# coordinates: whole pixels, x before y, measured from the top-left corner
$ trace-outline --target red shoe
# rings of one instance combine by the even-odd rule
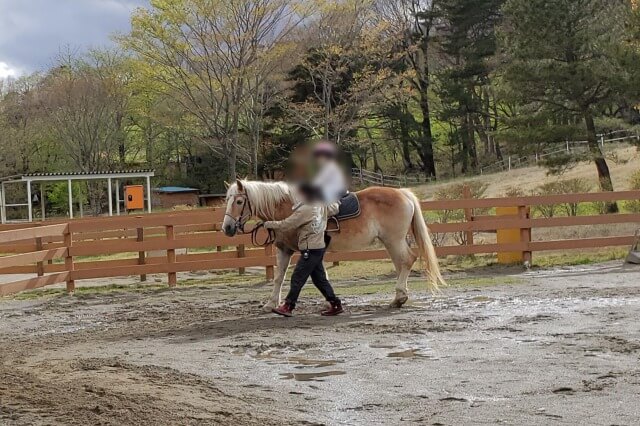
[[[277,308],[272,309],[272,312],[282,316],[288,317],[292,317],[293,313],[293,308],[286,302],[285,301],[282,305]]]
[[[340,301],[332,303],[331,302],[331,307],[328,309],[321,312],[322,317],[323,316],[335,316],[340,314],[344,312],[342,305]]]

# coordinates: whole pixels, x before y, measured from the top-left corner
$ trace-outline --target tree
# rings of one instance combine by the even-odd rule
[[[477,171],[479,163],[475,134],[478,133],[485,144],[485,151],[488,153],[492,144],[491,133],[497,127],[490,121],[498,116],[491,109],[490,74],[492,70],[492,60],[496,52],[496,28],[500,19],[500,9],[504,0],[434,0],[434,10],[430,14],[435,22],[439,47],[443,54],[443,66],[439,73],[437,91],[441,100],[442,108],[440,115],[443,120],[455,124],[455,134],[460,143],[460,160],[462,164],[462,172]],[[494,152],[500,157],[499,146],[493,145]]]
[[[317,138],[321,137],[335,141],[353,156],[360,156],[370,149],[375,154],[375,147],[372,143],[370,127],[368,121],[375,117],[380,106],[397,86],[398,78],[390,67],[398,60],[390,38],[385,36],[385,25],[377,16],[370,0],[351,0],[329,4],[321,10],[310,24],[303,42],[308,48],[302,60],[290,73],[290,79],[294,82],[288,102],[289,108],[288,119]]]
[[[507,62],[504,72],[505,82],[511,86],[512,92],[521,103],[548,107],[560,114],[566,114],[580,118],[586,131],[590,155],[596,166],[601,191],[613,191],[613,185],[607,162],[598,144],[595,119],[607,104],[613,101],[631,87],[629,67],[631,53],[625,43],[628,37],[626,25],[630,16],[630,5],[628,1],[616,0],[507,0],[504,8],[505,20],[502,31]],[[611,204],[608,211],[617,211],[617,205]]]
[[[388,24],[387,36],[394,39],[395,48],[403,54],[396,70],[402,74],[409,86],[400,94],[410,92],[411,96],[395,96],[390,100],[385,116],[390,119],[391,131],[395,139],[400,141],[405,172],[413,167],[410,152],[410,146],[415,149],[419,157],[422,171],[428,177],[436,177],[436,171],[434,149],[434,138],[432,130],[431,85],[432,76],[430,63],[432,54],[433,32],[434,28],[433,13],[434,2],[430,0],[379,0],[376,4],[378,12]],[[412,113],[413,103],[417,105],[421,118]]]
[[[42,99],[42,106],[48,124],[59,146],[68,160],[68,165],[81,172],[89,172],[113,170],[125,162],[127,153],[124,138],[124,118],[126,114],[126,92],[124,88],[125,82],[118,70],[118,62],[116,58],[105,59],[108,55],[103,52],[95,52],[84,58],[75,58],[71,56],[61,59],[59,65],[48,73],[42,80],[39,88]],[[94,182],[89,187],[90,203],[95,214],[100,214],[103,188]]]
[[[307,15],[307,8],[300,0],[152,0],[150,9],[141,9],[133,14],[131,35],[120,39],[122,44],[148,65],[146,77],[155,80],[159,89],[176,100],[203,128],[201,140],[226,159],[228,179],[235,179],[243,114],[249,102],[248,90],[249,80],[266,78],[272,65],[272,54],[280,55],[290,34]]]

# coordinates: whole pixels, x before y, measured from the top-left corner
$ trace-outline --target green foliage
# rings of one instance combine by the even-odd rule
[[[65,181],[59,183],[51,184],[47,189],[47,202],[52,211],[57,214],[67,215],[68,213],[69,200],[68,193],[68,185]],[[72,187],[74,199],[74,204],[80,201],[84,204],[87,202],[87,188],[85,184],[78,182],[73,182]]]
[[[504,70],[504,80],[510,88],[508,92],[512,100],[519,104],[526,105],[533,111],[549,111],[555,115],[550,124],[564,123],[573,124],[582,121],[589,146],[590,158],[597,163],[601,190],[612,190],[613,186],[606,162],[597,143],[594,116],[599,116],[612,103],[620,100],[637,98],[639,88],[633,77],[638,67],[638,53],[628,45],[628,24],[631,10],[629,2],[613,2],[598,0],[507,0],[504,9],[505,17],[501,33],[507,61]],[[565,168],[569,161],[563,158],[549,165],[557,169]]]
[[[628,212],[633,213],[640,213],[640,200],[629,200],[624,203],[624,207]],[[636,190],[640,190],[640,170],[633,174],[630,180],[630,188]]]

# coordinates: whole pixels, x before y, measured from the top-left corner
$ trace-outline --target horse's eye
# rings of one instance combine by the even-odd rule
[[[242,205],[243,201],[241,200],[239,200],[235,203],[238,205]]]

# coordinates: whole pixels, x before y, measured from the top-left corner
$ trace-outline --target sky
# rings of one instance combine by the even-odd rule
[[[15,77],[37,71],[44,71],[53,65],[59,52],[69,49],[81,51],[91,48],[112,45],[111,35],[115,33],[126,33],[130,27],[130,13],[137,8],[148,4],[150,0],[0,0],[0,78]]]

